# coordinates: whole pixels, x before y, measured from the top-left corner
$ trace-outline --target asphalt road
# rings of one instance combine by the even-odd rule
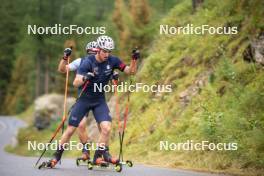
[[[24,122],[16,118],[0,116],[0,176],[63,176],[124,176],[185,176],[217,176],[217,174],[212,174],[190,171],[183,170],[177,169],[171,169],[154,167],[136,164],[131,168],[123,167],[123,171],[120,173],[115,172],[114,170],[106,169],[100,169],[88,170],[86,166],[77,167],[74,159],[63,159],[61,166],[59,164],[53,169],[44,169],[40,170],[33,167],[37,159],[36,157],[26,157],[18,156],[4,152],[4,146],[11,143],[15,144],[15,137],[17,133],[18,128],[25,126]]]

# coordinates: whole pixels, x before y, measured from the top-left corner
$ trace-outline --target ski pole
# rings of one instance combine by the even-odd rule
[[[119,131],[119,136],[120,144],[119,157],[119,161],[121,158],[123,162],[123,144],[125,133],[126,126],[128,117],[129,110],[130,96],[130,92],[128,92],[128,96],[125,110],[124,117],[123,127],[122,130],[120,126]],[[135,74],[136,68],[137,60],[133,58],[132,59],[131,73]],[[130,86],[132,83],[133,82],[131,76],[130,78]],[[139,52],[138,49],[137,51]],[[120,123],[120,120],[119,121]]]
[[[114,93],[116,100],[116,107],[115,105],[117,120],[118,118],[118,127],[119,133],[118,131],[119,136],[120,148],[119,155],[119,159],[120,161],[122,151],[121,148],[122,148],[121,145],[122,147],[121,138],[122,138],[121,135],[122,137],[121,132],[122,131],[121,122],[119,108],[119,103],[118,94],[117,90],[118,80],[113,80],[114,86]]]
[[[77,98],[75,102],[71,107],[68,112],[68,116],[69,115],[72,109],[82,95],[84,91],[89,83],[89,81],[86,81],[83,88],[82,89]]]
[[[62,127],[66,119],[67,118],[63,118],[62,122],[60,124],[57,128],[49,142],[48,141],[47,148],[46,146],[44,150],[35,164],[36,167],[42,157],[45,153],[48,147],[54,139],[58,133],[59,131]]]
[[[69,74],[69,69],[66,69],[66,77],[65,86],[64,99],[63,114],[63,118],[66,118],[67,104],[67,98],[68,90]],[[63,121],[62,128],[62,135],[64,131],[64,123]],[[67,65],[69,65],[70,61],[70,56],[67,60]],[[72,51],[72,46],[70,48]]]
[[[61,129],[63,125],[66,120],[66,116],[65,115],[62,119],[62,121],[55,131],[53,135],[44,150],[40,156],[35,164],[35,168],[36,167],[40,160],[43,156],[45,153],[47,149],[58,133],[60,129]],[[89,83],[89,81],[86,81],[83,88],[82,89],[76,101],[81,97],[84,91]],[[68,113],[69,115],[69,112]]]
[[[118,127],[120,133],[121,131],[121,122],[120,117],[119,106],[119,102],[117,90],[118,80],[113,80],[114,86],[114,93],[116,100],[116,107],[115,105],[116,114],[118,121]]]

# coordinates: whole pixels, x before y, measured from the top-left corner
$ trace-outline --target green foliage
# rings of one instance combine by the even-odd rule
[[[20,113],[25,110],[27,106],[31,103],[31,94],[29,90],[28,92],[27,85],[29,79],[29,75],[25,74],[20,74],[22,73],[26,73],[30,72],[30,68],[28,68],[28,66],[30,62],[25,56],[22,56],[16,60],[16,63],[14,67],[15,72],[13,72],[11,80],[12,84],[9,85],[9,90],[4,103],[5,109],[6,112],[11,114],[12,113]]]
[[[160,23],[175,26],[183,26],[189,23],[196,25],[207,24],[215,26],[223,26],[227,24],[239,27],[239,32],[236,36],[220,35],[205,35],[201,36],[193,35],[189,36],[185,35],[163,36],[157,37],[154,41],[142,68],[138,74],[138,80],[145,83],[163,84],[173,83],[174,87],[173,92],[166,98],[155,98],[155,95],[144,95],[137,93],[132,94],[132,108],[133,112],[126,137],[126,141],[129,145],[127,151],[129,156],[133,157],[137,152],[137,159],[141,161],[148,160],[149,164],[154,162],[145,158],[157,158],[170,166],[180,165],[193,168],[201,168],[213,170],[224,170],[239,173],[249,173],[255,175],[263,170],[263,139],[263,102],[263,71],[260,67],[253,64],[243,63],[242,54],[250,39],[258,34],[263,24],[258,18],[264,11],[259,7],[260,1],[223,1],[219,2],[213,1],[205,1],[202,9],[191,15],[191,4],[187,1],[182,2],[175,6],[170,12]],[[168,140],[172,142],[184,142],[191,139],[198,141],[206,140],[213,142],[237,143],[239,149],[235,151],[191,151],[186,153],[182,151],[158,151],[159,140]],[[185,108],[180,105],[179,95],[198,79],[198,75],[209,70],[210,74],[206,80],[210,83],[201,88],[197,95],[191,98],[191,102]],[[162,109],[164,115],[160,118],[158,109]],[[257,26],[254,20],[247,20],[252,18],[257,19],[259,24]],[[190,58],[192,62],[188,63],[186,58]],[[139,156],[147,154],[144,159]],[[170,164],[164,161],[170,159]]]
[[[4,107],[1,113],[15,114],[23,111],[33,102],[35,98],[45,93],[54,92],[62,93],[64,89],[65,76],[57,72],[58,62],[63,53],[63,47],[69,47],[69,45],[74,44],[73,60],[78,57],[83,57],[86,53],[84,49],[87,42],[96,39],[91,37],[92,35],[85,36],[71,35],[32,35],[27,34],[27,25],[48,26],[52,26],[57,23],[66,26],[76,24],[83,27],[88,26],[106,26],[110,20],[108,14],[109,12],[107,8],[111,8],[112,3],[108,1],[98,1],[90,0],[90,2],[84,1],[62,1],[60,0],[55,2],[50,0],[46,1],[41,1],[25,0],[22,4],[17,1],[7,2],[3,3],[1,7],[1,18],[3,18],[1,25],[2,37],[2,44],[0,61],[1,63],[0,99],[4,102]],[[69,89],[70,94],[74,94],[77,90],[71,86]],[[74,75],[72,74],[70,81],[71,83]]]
[[[15,49],[14,46],[20,36],[18,34],[19,29],[19,25],[21,24],[20,20],[21,10],[17,10],[19,5],[16,2],[12,1],[3,1],[5,2],[1,2],[0,13],[0,22],[1,20],[0,28],[1,32],[0,37],[1,38],[0,43],[1,46],[0,51],[1,55],[0,56],[0,73],[1,77],[0,82],[0,100],[4,100],[7,91],[8,85],[9,82],[11,77],[11,72],[9,71],[13,68],[12,65],[15,59],[14,52]],[[0,111],[4,110],[3,106],[1,106]],[[10,10],[7,13],[6,9]]]

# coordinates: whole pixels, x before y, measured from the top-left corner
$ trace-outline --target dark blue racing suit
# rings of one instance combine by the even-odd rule
[[[106,61],[100,63],[96,61],[95,55],[85,56],[82,61],[80,66],[77,71],[77,74],[85,76],[88,72],[92,72],[95,75],[90,81],[83,93],[74,106],[71,111],[69,119],[69,125],[77,127],[84,116],[89,113],[91,109],[97,123],[101,123],[103,121],[112,121],[111,117],[109,114],[109,109],[106,103],[105,95],[104,91],[100,91],[97,87],[103,87],[107,85],[112,76],[114,69],[118,69],[123,72],[126,66],[118,57],[113,56],[109,56]],[[79,89],[83,89],[82,85]]]

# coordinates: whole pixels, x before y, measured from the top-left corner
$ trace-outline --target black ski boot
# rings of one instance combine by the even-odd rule
[[[84,146],[82,150],[82,156],[76,159],[76,165],[79,166],[80,165],[80,161],[84,162],[90,160],[90,149],[88,145],[90,144],[88,143],[84,143],[83,146]]]
[[[104,147],[99,147],[95,152],[93,160],[93,164],[95,165],[99,165],[103,167],[107,167],[108,165],[108,164],[105,160],[104,162],[103,155],[104,151]]]
[[[119,163],[119,159],[111,156],[110,151],[109,153],[109,148],[110,147],[106,146],[104,151],[103,154],[104,161],[109,162],[107,163],[118,164]]]
[[[38,168],[40,169],[44,167],[47,168],[54,168],[57,163],[61,160],[62,154],[64,150],[62,149],[57,149],[57,150],[53,155],[53,156],[49,161],[45,162],[42,163]]]

